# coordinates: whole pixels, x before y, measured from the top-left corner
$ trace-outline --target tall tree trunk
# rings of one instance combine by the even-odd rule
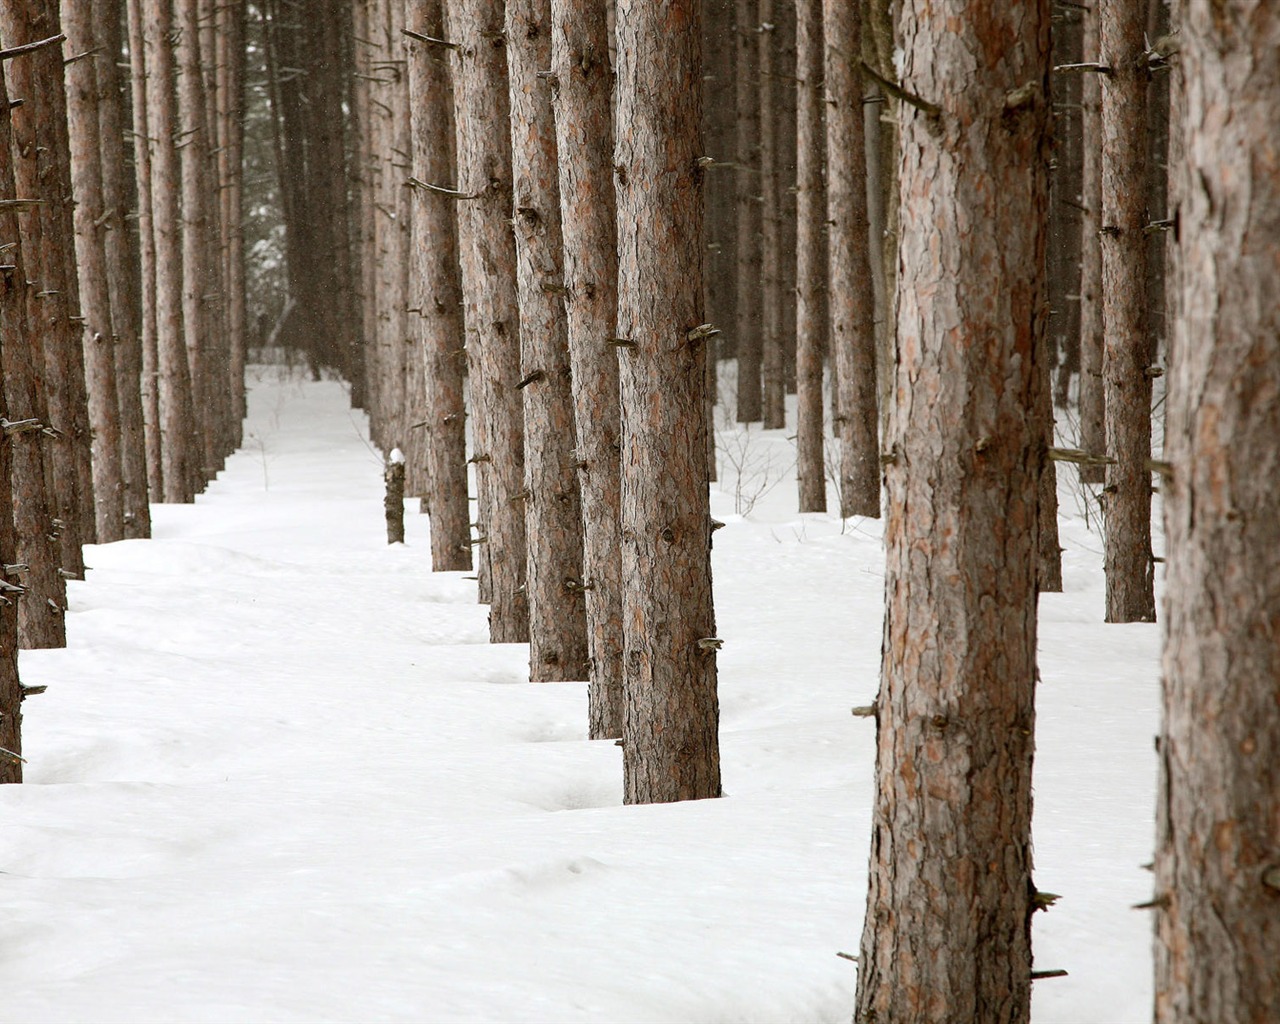
[[[574,414],[564,301],[563,245],[560,221],[556,139],[549,84],[537,77],[551,67],[551,0],[506,0],[514,193],[513,223],[516,243],[521,350],[521,379],[526,447],[524,504],[527,545],[526,597],[529,609],[530,681],[587,680],[589,672],[582,560],[582,519],[575,453],[568,440],[574,436]]]
[[[564,283],[583,523],[583,568],[590,663],[589,708],[590,735],[594,739],[622,736],[622,565],[621,556],[618,351],[600,341],[617,335],[617,259],[613,157],[612,96],[606,12],[601,0],[552,0],[552,71],[559,88],[552,93],[559,154],[559,183],[564,249]]]
[[[514,242],[510,220],[513,208],[506,58],[502,9],[483,0],[448,0],[450,37],[456,44],[454,92],[458,148],[458,189],[474,198],[460,201],[459,231],[470,366],[471,406],[477,421],[475,462],[479,479],[480,523],[490,565],[490,636],[494,643],[528,641],[528,611],[523,592],[526,560],[524,513],[519,497],[524,489],[523,413],[521,408],[519,327]]]
[[[861,76],[848,56],[861,50],[861,26],[856,8],[839,0],[824,2],[827,157],[827,189],[829,236],[829,293],[832,355],[839,389],[836,429],[840,444],[839,489],[842,516],[880,516],[880,466],[878,434],[875,310],[870,268]]]
[[[1087,453],[1102,458],[1107,452],[1105,416],[1105,393],[1102,374],[1104,343],[1102,292],[1102,254],[1100,233],[1102,224],[1102,160],[1101,92],[1100,74],[1085,74],[1081,83],[1082,199],[1081,246],[1081,366],[1079,390],[1080,446]],[[1099,61],[1099,9],[1096,5],[1083,14],[1083,61],[1094,63]],[[1082,463],[1079,478],[1086,483],[1103,483],[1105,475],[1103,461]]]
[[[159,388],[159,408],[164,502],[192,502],[198,463],[193,426],[193,392],[184,334],[183,301],[183,248],[180,206],[181,172],[176,146],[177,120],[173,89],[175,77],[171,0],[146,0],[146,17],[143,25],[147,79],[147,136],[151,148],[152,226],[156,249],[156,311]]]
[[[896,369],[897,281],[900,248],[899,241],[900,203],[899,174],[899,125],[902,120],[901,101],[881,89],[881,104],[872,105],[878,150],[868,161],[869,168],[874,162],[876,170],[878,218],[870,255],[874,263],[873,278],[881,278],[883,307],[876,310],[877,385],[882,433],[887,431],[887,420],[891,410]],[[863,14],[861,59],[877,70],[883,79],[896,80],[893,22],[894,0],[857,0]]]
[[[229,343],[230,412],[233,423],[231,435],[232,447],[237,447],[242,439],[242,425],[246,412],[245,371],[247,340],[247,290],[244,254],[243,169],[245,102],[245,31],[246,5],[243,0],[223,0],[218,9],[218,34],[220,82],[218,87],[220,132],[218,145],[222,206],[225,294]],[[348,303],[354,305],[354,288],[348,283]],[[347,329],[355,334],[350,318],[355,314],[349,314]]]
[[[14,547],[4,549],[6,564],[28,566],[19,578],[13,569],[9,579],[27,588],[18,606],[18,641],[23,648],[65,647],[65,583],[59,572],[58,547],[51,509],[45,452],[49,439],[40,427],[6,436],[1,443],[8,452],[9,475],[0,476],[0,483],[8,483],[7,504],[11,505]],[[4,405],[7,417],[12,421],[33,420],[42,426],[49,423],[43,380],[44,346],[48,332],[31,316],[37,302],[31,294],[39,285],[28,284],[28,253],[39,248],[40,220],[35,210],[17,216],[11,214],[0,221],[0,238],[17,247],[4,253],[1,288],[6,293],[0,301],[9,307],[0,354],[4,385]],[[14,170],[16,147],[12,145],[13,133],[6,101],[0,124],[0,195],[4,198],[38,198],[39,192],[19,192]],[[35,55],[16,58],[26,64]]]
[[[1108,464],[1106,475],[1105,523],[1106,622],[1155,621],[1153,554],[1151,548],[1151,481],[1147,464],[1151,457],[1151,349],[1146,290],[1146,192],[1147,68],[1145,32],[1146,0],[1109,0],[1101,4],[1100,61],[1110,69],[1102,84],[1102,306],[1105,340],[1103,359]]]
[[[628,804],[717,797],[721,791],[717,731],[716,648],[710,557],[711,532],[704,436],[705,348],[695,330],[702,322],[701,72],[699,0],[676,0],[660,5],[643,0],[619,0],[617,11],[617,123],[628,127],[616,140],[619,241],[619,335],[630,343],[621,350],[623,599],[625,705],[623,738],[624,796]]]
[[[757,9],[752,0],[739,0],[736,9],[737,74],[736,83],[737,135],[736,177],[737,183],[737,297],[734,340],[737,368],[737,422],[752,423],[762,420],[763,395],[761,378],[762,340],[761,264],[762,256],[762,185],[758,26]]]
[[[81,313],[84,318],[84,351],[92,440],[92,463],[97,542],[106,543],[124,538],[123,467],[107,259],[104,243],[104,213],[98,105],[97,60],[93,57],[70,61],[66,73],[73,195],[75,199],[76,256],[80,281]],[[98,49],[89,5],[62,0],[63,26],[72,56]]]
[[[433,571],[470,570],[471,559],[465,429],[463,313],[457,235],[457,200],[417,187],[413,215],[414,292],[410,305],[417,310],[417,325],[424,371],[423,445],[426,469],[426,503],[430,518]],[[447,68],[439,47],[415,39],[409,48],[409,81],[415,175],[424,183],[451,186],[455,179],[452,97]],[[446,39],[441,0],[412,0],[410,30],[429,38]]]
[[[92,4],[94,36],[104,55],[94,62],[98,74],[101,159],[105,223],[104,248],[109,273],[108,280],[118,400],[123,488],[123,531],[125,538],[149,538],[150,526],[144,422],[141,386],[142,358],[139,259],[125,218],[133,198],[125,156],[124,110],[118,61],[122,58],[122,0],[97,0]]]
[[[774,79],[778,97],[776,108],[778,123],[775,137],[778,148],[780,228],[779,235],[780,261],[780,324],[784,388],[787,395],[797,394],[796,367],[797,279],[796,274],[797,206],[797,121],[796,8],[794,0],[775,0],[777,46],[774,73]]]
[[[18,783],[22,781],[21,703],[23,698],[17,663],[18,631],[16,603],[10,598],[0,604],[0,783]],[[27,334],[26,307],[27,298],[22,251],[21,246],[6,255],[5,266],[0,267],[0,362],[8,373],[9,357],[4,350]],[[4,82],[4,75],[0,73],[0,200],[24,199],[16,194],[9,98]],[[0,563],[11,565],[17,561],[17,538],[15,534],[13,500],[9,486],[0,486]],[[17,214],[0,208],[0,237],[8,243],[21,237]],[[0,485],[10,481],[11,457],[9,443],[0,443]],[[5,395],[0,394],[5,419],[16,419]],[[27,61],[31,54],[14,58]],[[16,578],[5,581],[16,586]]]
[[[1062,409],[1068,405],[1071,379],[1080,369],[1081,179],[1082,175],[1081,114],[1081,81],[1091,75],[1056,70],[1052,77],[1054,155],[1050,170],[1051,205],[1049,274],[1050,300],[1050,349],[1056,360],[1053,403]],[[1060,7],[1056,12],[1052,38],[1054,66],[1082,63],[1083,21],[1093,13],[1073,7]]]
[[[829,337],[827,227],[825,176],[826,147],[824,110],[822,5],[816,2],[797,5],[797,240],[796,251],[798,292],[796,354],[797,400],[797,469],[800,512],[825,512],[827,508],[824,437],[823,361]],[[861,117],[860,105],[855,112]]]
[[[785,425],[785,383],[783,376],[781,250],[780,155],[777,134],[779,120],[775,71],[780,41],[774,21],[774,0],[758,0],[758,90],[760,98],[760,170],[758,179],[761,198],[761,328],[762,340],[761,373],[763,393],[762,421],[766,429],[779,429]]]
[[[897,389],[889,436],[886,609],[883,675],[877,706],[877,795],[873,813],[869,893],[860,955],[856,1020],[1026,1022],[1030,1008],[1032,882],[1030,832],[1036,638],[1037,490],[1045,443],[1033,408],[1045,322],[1050,0],[1013,6],[1001,0],[904,0],[900,14],[903,90],[931,106],[921,110],[904,102]],[[973,62],[972,55],[1001,39],[1000,61]]]
[[[33,282],[27,293],[27,323],[42,352],[34,357],[36,371],[43,369],[48,420],[58,436],[46,439],[44,450],[52,484],[48,493],[58,547],[58,564],[72,576],[83,576],[82,542],[93,540],[94,528],[82,338],[83,328],[72,317],[79,312],[79,295],[75,257],[62,47],[49,46],[12,62],[6,71],[13,95],[24,99],[23,105],[11,111],[17,188],[21,195],[40,198],[44,203],[23,222],[27,277]],[[24,0],[0,5],[0,34],[17,45],[54,37],[60,32],[57,0]]]
[[[1181,98],[1179,186],[1181,284],[1177,307],[1165,450],[1172,468],[1165,492],[1167,571],[1162,733],[1159,738],[1160,796],[1157,803],[1155,1017],[1157,1023],[1226,1021],[1260,1024],[1273,1021],[1280,1001],[1280,830],[1280,715],[1275,704],[1280,667],[1275,618],[1280,604],[1280,490],[1280,314],[1273,299],[1280,218],[1280,160],[1269,140],[1280,117],[1280,11],[1268,4],[1211,6],[1190,2],[1183,4],[1181,58],[1186,85]]]

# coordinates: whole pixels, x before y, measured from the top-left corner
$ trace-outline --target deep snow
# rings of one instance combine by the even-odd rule
[[[620,752],[612,742],[587,742],[585,684],[527,684],[524,647],[487,645],[486,614],[463,574],[431,574],[426,516],[410,514],[406,546],[385,546],[380,462],[338,382],[307,383],[276,369],[256,368],[244,447],[194,506],[155,506],[155,539],[90,547],[88,580],[71,584],[68,650],[22,653],[23,682],[49,687],[24,705],[28,785],[0,790],[0,870],[5,922],[0,958],[4,1022],[283,1021],[848,1021],[857,968],[836,952],[857,953],[865,890],[874,724],[849,714],[877,691],[883,574],[879,523],[796,513],[792,443],[783,432],[725,430],[713,513],[727,524],[714,543],[725,799],[669,806],[620,807]],[[1035,922],[1037,969],[1066,968],[1071,975],[1034,984],[1036,1024],[1126,1024],[1150,1019],[1150,920],[1129,906],[1149,898],[1155,763],[1158,627],[1103,625],[1100,539],[1084,524],[1078,486],[1061,485],[1067,594],[1043,597],[1035,824],[1036,884],[1063,897]]]

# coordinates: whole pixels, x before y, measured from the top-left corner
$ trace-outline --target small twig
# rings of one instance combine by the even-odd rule
[[[25,212],[36,208],[46,203],[46,200],[34,199],[17,198],[13,199],[0,200],[0,212],[6,211],[17,212]]]
[[[1056,65],[1051,69],[1055,72],[1070,73],[1075,72],[1104,74],[1108,75],[1112,73],[1112,68],[1104,64],[1092,62]]]
[[[1040,980],[1050,978],[1063,977],[1068,976],[1069,972],[1064,969],[1053,969],[1055,970],[1037,971],[1031,972],[1031,980]]]
[[[856,963],[859,961],[858,957],[849,953],[841,951],[837,951],[836,954],[839,957],[850,961]]]
[[[401,29],[402,33],[408,37],[421,42],[454,50],[459,49],[459,44],[442,39],[422,34],[412,30],[406,29]]]
[[[862,70],[882,88],[892,96],[920,110],[933,119],[940,118],[943,112],[941,107],[919,96],[904,89],[899,85],[885,78],[866,62],[862,60],[860,64]]]
[[[479,198],[483,192],[467,193],[457,190],[431,184],[412,176],[406,180],[409,185],[420,188],[431,193],[440,195],[459,200],[470,200]]]
[[[0,60],[8,60],[15,57],[35,52],[49,46],[64,42],[67,37],[63,32],[48,38],[14,47],[0,50]]]

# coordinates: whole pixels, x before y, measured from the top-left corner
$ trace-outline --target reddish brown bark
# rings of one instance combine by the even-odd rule
[[[1105,403],[1102,370],[1104,342],[1102,310],[1102,263],[1100,231],[1102,225],[1101,164],[1102,141],[1100,80],[1097,74],[1085,74],[1081,84],[1082,188],[1080,308],[1081,312],[1079,408],[1081,449],[1102,459],[1106,453]],[[1083,60],[1096,64],[1099,53],[1098,11],[1096,7],[1084,13]],[[1080,480],[1087,483],[1102,483],[1105,476],[1103,462],[1080,466]]]
[[[417,328],[424,371],[423,448],[426,473],[426,507],[430,516],[433,571],[470,570],[471,560],[465,438],[463,313],[457,235],[457,201],[418,187],[414,192],[413,224],[414,290],[410,305],[417,310]],[[452,94],[446,66],[438,49],[417,40],[409,45],[409,79],[415,175],[424,183],[448,185],[454,181]],[[422,35],[442,40],[446,36],[441,0],[419,0],[411,5],[410,28]]]
[[[1209,5],[1183,4],[1181,59],[1186,91],[1175,101],[1181,245],[1165,451],[1172,470],[1164,489],[1167,548],[1166,627],[1156,855],[1155,1019],[1159,1024],[1225,1022],[1265,1024],[1275,1019],[1280,992],[1280,734],[1278,614],[1280,607],[1280,491],[1275,487],[1280,461],[1280,314],[1273,300],[1277,262],[1274,241],[1280,231],[1280,159],[1269,139],[1280,116],[1280,11],[1268,4]]]
[[[1151,378],[1152,349],[1147,310],[1146,168],[1147,82],[1145,0],[1116,0],[1101,7],[1100,61],[1111,70],[1103,77],[1101,112],[1102,136],[1102,311],[1105,339],[1102,370],[1105,394],[1108,465],[1106,474],[1104,559],[1107,585],[1106,622],[1155,621],[1154,566],[1151,544]]]
[[[796,352],[797,401],[797,469],[800,512],[825,512],[827,507],[824,437],[823,362],[829,338],[827,236],[827,205],[825,183],[826,138],[823,69],[822,5],[808,2],[797,7],[797,244],[796,249],[798,293]]]
[[[761,383],[763,400],[761,418],[766,429],[778,429],[785,425],[785,382],[783,376],[781,245],[781,159],[777,130],[779,123],[775,67],[781,42],[775,23],[774,0],[757,0],[759,30],[756,37],[758,53],[758,83],[760,114],[758,186],[761,198]]]
[[[526,559],[524,517],[519,497],[524,489],[523,417],[520,398],[519,321],[516,298],[515,247],[510,220],[513,211],[506,56],[502,10],[484,0],[448,0],[450,40],[458,44],[454,64],[454,93],[458,148],[458,190],[475,198],[460,201],[459,232],[476,448],[474,459],[479,480],[479,516],[490,572],[490,635],[493,643],[528,641],[528,614],[523,592]]]
[[[737,77],[736,82],[737,133],[736,177],[737,181],[737,299],[733,338],[737,367],[737,420],[743,424],[762,420],[763,398],[761,376],[762,340],[761,265],[762,193],[760,129],[761,125],[757,9],[750,0],[736,4]]]
[[[66,78],[77,262],[79,272],[81,309],[85,327],[83,340],[89,417],[92,430],[92,462],[96,533],[99,544],[124,538],[123,478],[118,401],[107,260],[104,242],[104,212],[98,104],[97,61],[83,58],[67,65]],[[73,55],[97,49],[89,6],[63,0],[62,13],[68,48]]]
[[[551,66],[551,0],[506,0],[514,196],[513,224],[516,243],[521,350],[521,386],[525,437],[525,521],[528,552],[525,590],[529,613],[530,681],[577,680],[589,676],[582,559],[582,521],[575,451],[567,441],[574,436],[574,414],[564,301],[556,136],[549,87],[537,77]]]
[[[611,105],[612,97],[606,12],[598,0],[552,0],[552,71],[558,86],[553,98],[559,154],[559,185],[563,232],[565,302],[575,410],[576,446],[583,518],[583,569],[590,662],[589,709],[590,736],[596,739],[622,736],[622,571],[621,567],[618,354],[599,339],[617,336],[617,260]]]
[[[1001,0],[905,0],[899,16],[903,89],[933,105],[933,113],[903,104],[901,258],[898,311],[899,362],[889,436],[886,611],[882,681],[877,706],[877,795],[873,814],[869,892],[860,957],[855,1021],[1025,1023],[1030,1011],[1031,802],[1036,634],[1037,490],[1045,443],[1032,407],[1045,324],[1050,0],[1011,6]]]
[[[861,76],[846,55],[861,52],[861,27],[857,10],[839,0],[828,0],[824,5],[827,156],[827,190],[829,237],[829,292],[832,356],[839,393],[836,431],[840,446],[838,486],[842,516],[880,516],[880,467],[878,433],[875,310],[870,264]]]
[[[621,351],[623,599],[625,706],[623,745],[625,801],[637,804],[720,796],[715,622],[711,588],[710,527],[705,450],[705,346],[689,333],[702,323],[701,62],[698,0],[676,0],[660,5],[638,0],[621,0],[617,12],[617,122],[621,127],[615,148],[619,246],[619,335],[631,343]]]

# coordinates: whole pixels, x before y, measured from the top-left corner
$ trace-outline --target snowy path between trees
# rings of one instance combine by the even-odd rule
[[[525,647],[491,645],[473,581],[430,571],[426,516],[410,514],[406,546],[385,545],[380,463],[339,383],[313,383],[257,368],[244,447],[194,506],[155,506],[155,539],[88,548],[89,579],[71,584],[68,650],[22,652],[23,682],[49,688],[24,704],[28,785],[0,790],[0,875],[4,912],[0,983],[5,1022],[638,1021],[848,1021],[857,967],[835,953],[857,953],[865,893],[875,724],[849,714],[876,695],[884,563],[877,522],[797,514],[791,478],[762,495],[760,481],[794,460],[785,432],[730,432],[712,512],[727,523],[714,542],[725,799],[667,806],[621,807],[620,752],[612,742],[587,742],[585,684],[527,684]],[[1035,922],[1036,969],[1067,968],[1070,977],[1036,982],[1033,1017],[1040,1024],[1121,1024],[1149,1020],[1149,916],[1129,906],[1149,898],[1154,788],[1158,634],[1155,626],[1103,626],[1100,539],[1086,530],[1063,484],[1066,594],[1043,599],[1035,831],[1037,885],[1063,899]],[[757,497],[748,519],[733,512]]]

